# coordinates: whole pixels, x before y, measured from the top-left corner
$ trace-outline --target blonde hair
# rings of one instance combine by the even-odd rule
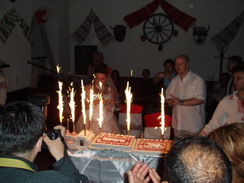
[[[210,134],[210,138],[219,144],[227,155],[232,164],[234,172],[234,176],[236,174],[238,177],[244,180],[244,123],[233,123],[219,128],[214,131]]]

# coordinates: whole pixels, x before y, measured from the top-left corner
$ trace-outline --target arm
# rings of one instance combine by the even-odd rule
[[[227,113],[225,109],[228,106],[224,106],[229,104],[227,102],[226,105],[223,99],[222,99],[218,105],[212,117],[212,118],[208,124],[206,125],[205,126],[200,133],[199,136],[208,136],[211,132],[220,127],[224,125],[225,123],[226,125],[227,119]]]
[[[156,85],[159,81],[163,79],[164,78],[159,76],[164,73],[159,72],[156,74],[155,75],[153,78],[153,84],[155,84]]]

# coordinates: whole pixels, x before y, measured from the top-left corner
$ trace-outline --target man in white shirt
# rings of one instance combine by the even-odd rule
[[[201,77],[194,73],[190,71],[190,67],[189,58],[185,55],[181,55],[175,58],[175,69],[178,74],[174,79],[172,79],[170,84],[166,92],[166,101],[168,105],[173,106],[172,121],[172,127],[174,131],[174,139],[197,135],[205,124],[205,112],[206,90],[206,86],[205,82]]]
[[[202,136],[206,136],[210,134],[211,132],[220,127],[228,124],[236,122],[240,122],[244,123],[244,66],[240,66],[242,67],[236,67],[233,71],[233,79],[235,87],[237,91],[234,91],[232,95],[228,95],[221,100],[216,109],[211,120],[210,121],[203,129],[200,134]]]

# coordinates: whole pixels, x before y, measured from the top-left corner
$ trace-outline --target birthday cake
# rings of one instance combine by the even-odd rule
[[[135,136],[127,135],[116,134],[106,133],[100,133],[93,141],[90,146],[90,148],[101,149],[113,149],[127,151],[131,151],[133,148],[136,141]]]
[[[85,130],[87,131],[82,130],[79,134],[74,134],[70,133],[66,134],[66,138],[68,147],[70,149],[84,149],[89,148],[90,143],[92,142],[95,137],[95,134],[90,130]]]
[[[133,151],[133,154],[148,155],[155,156],[159,156],[163,154],[165,154],[170,150],[171,144],[174,142],[172,141],[166,140],[148,139],[137,139],[136,142],[136,144]]]

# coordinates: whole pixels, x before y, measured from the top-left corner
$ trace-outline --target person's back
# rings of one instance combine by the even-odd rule
[[[232,179],[232,173],[231,164],[227,157],[223,151],[216,143],[209,139],[204,137],[187,137],[189,138],[182,139],[176,142],[172,147],[170,151],[166,156],[165,163],[165,175],[170,183],[231,183]]]
[[[0,112],[0,183],[43,183],[41,182],[50,183],[73,183],[82,181],[85,182],[89,182],[86,176],[79,174],[79,171],[75,167],[65,152],[64,145],[60,139],[61,137],[54,140],[51,140],[44,132],[45,123],[43,113],[39,107],[27,102],[13,102],[15,103],[10,103],[3,107]],[[38,167],[33,162],[36,157],[37,153],[41,151],[42,141],[46,143],[49,151],[56,161],[53,165],[54,170],[42,171],[38,172]],[[65,128],[61,126],[56,126],[54,130],[60,130],[60,133],[63,137],[65,133]]]

